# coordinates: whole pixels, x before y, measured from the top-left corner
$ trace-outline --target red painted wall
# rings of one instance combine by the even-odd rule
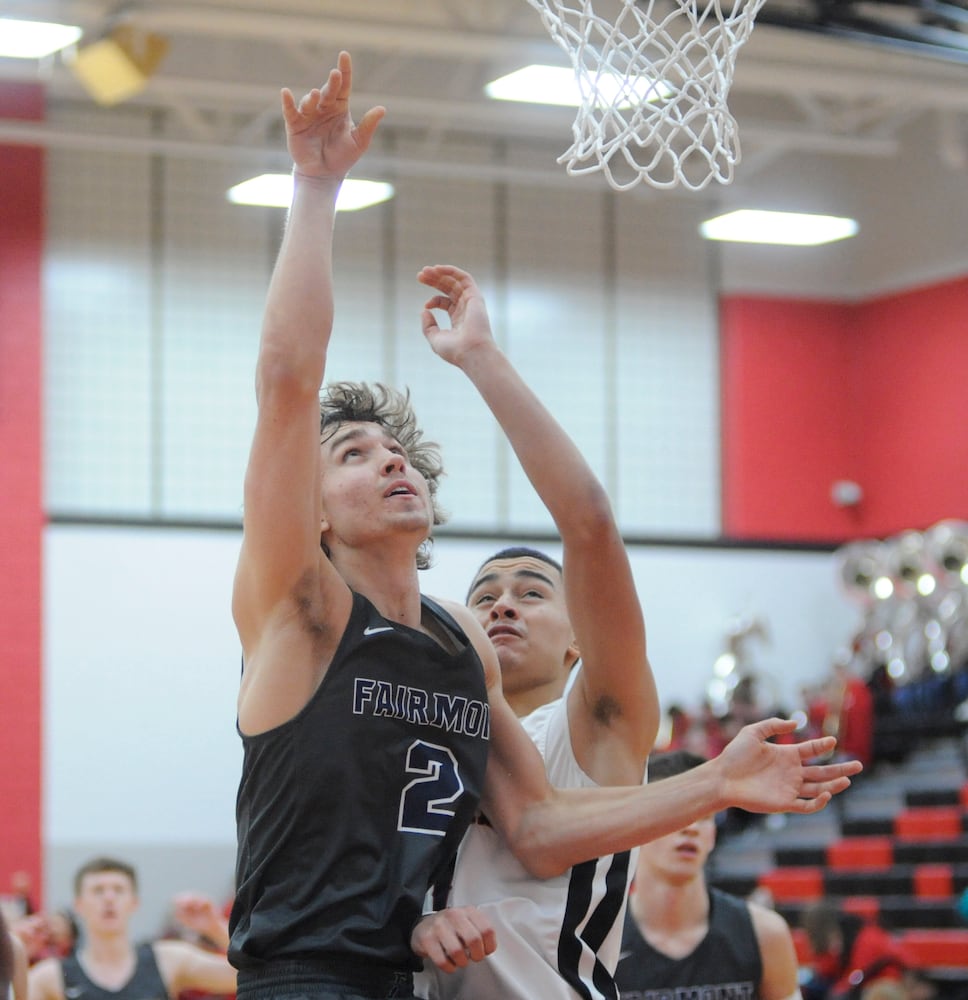
[[[44,207],[44,154],[39,148],[0,145],[0,175],[3,179],[4,197],[0,199],[0,608],[0,802],[4,803],[0,842],[0,893],[9,892],[12,872],[26,870],[39,891],[41,884],[41,549],[43,524],[41,486],[41,278]],[[36,120],[44,117],[44,89],[34,85],[2,84],[0,88],[0,117]]]
[[[968,518],[968,332],[968,278],[854,305],[745,297],[724,299],[721,309],[723,440],[723,534],[729,538],[832,542],[859,537],[885,537],[907,528],[924,528],[946,517]],[[829,492],[837,479],[854,479],[863,489],[863,501],[854,509],[835,506]]]
[[[856,327],[862,344],[863,370],[858,385],[857,402],[862,424],[861,478],[864,483],[866,518],[880,537],[909,528],[924,528],[947,516],[968,519],[968,277],[963,279],[873,300],[859,310]]]
[[[857,359],[849,305],[738,297],[724,300],[721,310],[723,534],[740,539],[834,541],[857,529],[856,511],[835,507],[829,496],[833,481],[859,477],[852,441],[853,399]]]

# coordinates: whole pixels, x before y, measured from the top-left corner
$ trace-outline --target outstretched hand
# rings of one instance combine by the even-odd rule
[[[173,900],[173,916],[177,922],[192,931],[205,937],[217,939],[224,929],[225,920],[212,898],[200,893],[187,891],[177,894]]]
[[[449,908],[428,914],[417,923],[411,934],[411,948],[418,957],[428,959],[444,972],[451,972],[483,959],[496,949],[496,933],[489,920],[480,909],[470,906]]]
[[[434,352],[444,360],[459,367],[473,349],[494,344],[485,302],[475,281],[469,273],[451,265],[425,266],[417,275],[418,281],[440,292],[426,302],[421,316],[422,330]],[[435,309],[447,312],[450,318],[450,328],[440,327],[433,313]]]
[[[339,54],[337,67],[330,71],[327,81],[322,88],[314,88],[297,103],[291,91],[284,88],[281,93],[282,109],[286,127],[288,148],[297,172],[310,177],[341,179],[365,152],[385,112],[382,105],[369,109],[358,124],[354,124],[349,111],[349,101],[352,84],[352,65],[349,53],[344,51]]]
[[[836,744],[834,737],[824,737],[791,744],[779,744],[768,742],[771,737],[790,733],[796,729],[795,721],[771,718],[744,727],[713,762],[721,769],[727,797],[731,804],[753,813],[772,813],[779,812],[812,813],[824,808],[833,796],[850,787],[850,776],[862,771],[862,764],[856,760],[828,764],[813,763],[831,754]]]

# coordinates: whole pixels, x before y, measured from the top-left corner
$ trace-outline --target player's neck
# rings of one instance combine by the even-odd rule
[[[546,684],[514,691],[505,690],[505,696],[508,703],[516,715],[521,719],[537,709],[561,697],[564,692],[565,681],[563,678],[560,683]]]
[[[334,564],[349,587],[367,598],[384,618],[417,629],[421,628],[421,609],[419,583],[415,558],[394,559],[390,553],[384,553],[383,557],[368,550],[355,550],[348,552],[340,553]]]
[[[108,934],[88,933],[86,941],[78,956],[89,971],[104,973],[125,967],[132,962],[135,949],[126,932]]]
[[[630,898],[630,908],[634,918],[644,932],[649,929],[656,932],[673,933],[693,926],[700,921],[704,922],[708,919],[709,905],[708,891],[702,876],[683,883],[671,883],[656,878],[648,882],[648,890],[644,892],[634,892]]]

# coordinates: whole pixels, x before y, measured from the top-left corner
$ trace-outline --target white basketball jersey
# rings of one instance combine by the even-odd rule
[[[459,850],[456,872],[448,905],[476,905],[487,913],[497,932],[497,950],[486,959],[448,975],[427,962],[425,972],[417,976],[417,995],[442,1000],[598,1000],[617,997],[611,976],[618,962],[629,883],[634,870],[634,858],[628,852],[577,865],[558,877],[540,881],[529,875],[490,826],[475,822],[467,832]],[[572,751],[565,699],[560,699],[539,708],[521,721],[543,756],[551,785],[558,787],[596,787],[596,783],[581,770]]]

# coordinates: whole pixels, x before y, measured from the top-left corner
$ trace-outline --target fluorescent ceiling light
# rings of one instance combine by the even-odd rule
[[[230,201],[238,204],[277,207],[289,207],[292,196],[292,174],[266,174],[251,178],[228,189],[227,196]],[[388,200],[394,196],[394,188],[390,183],[357,179],[347,179],[342,183],[336,203],[336,211],[356,211]]]
[[[582,86],[572,68],[533,64],[496,79],[485,86],[485,93],[493,99],[576,107],[584,104]],[[625,77],[615,73],[604,72],[596,77],[587,77],[591,85],[597,90],[599,97],[598,104],[612,107],[623,94],[625,98],[618,106],[625,107],[669,97],[673,91],[664,83],[643,76]]]
[[[858,223],[854,219],[832,216],[760,210],[739,210],[705,221],[700,226],[700,232],[706,239],[753,243],[806,246],[818,245],[850,237],[856,234],[859,228]]]
[[[0,57],[5,57],[35,59],[47,56],[75,42],[81,37],[82,31],[80,27],[56,23],[0,18]]]

